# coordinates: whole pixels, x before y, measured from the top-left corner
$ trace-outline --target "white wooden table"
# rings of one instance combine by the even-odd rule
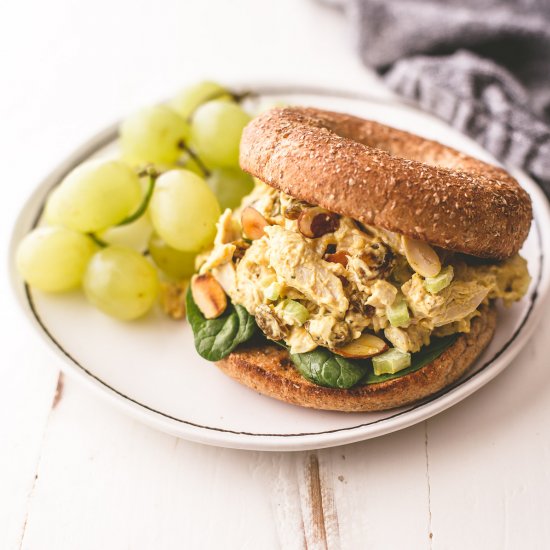
[[[401,432],[370,441],[324,451],[286,454],[247,452],[206,447],[158,433],[125,416],[59,373],[59,365],[46,354],[12,300],[4,269],[1,274],[0,449],[0,549],[32,549],[313,548],[386,548],[483,549],[550,548],[550,343],[550,310],[545,316],[530,344],[506,372],[472,397],[435,418]],[[0,149],[2,153],[1,248],[5,260],[9,233],[21,203],[43,176],[76,146],[99,129],[138,106],[159,100],[187,83],[208,76],[223,81],[312,82],[341,87],[358,84],[373,93],[386,93],[373,75],[364,70],[354,54],[344,19],[308,0],[122,1],[23,0],[0,3],[0,68]]]

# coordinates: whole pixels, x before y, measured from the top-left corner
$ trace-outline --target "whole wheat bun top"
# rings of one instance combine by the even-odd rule
[[[243,169],[268,184],[296,198],[368,224],[409,236],[449,250],[486,258],[505,259],[517,253],[528,235],[532,217],[530,197],[506,171],[436,142],[371,121],[349,115],[310,108],[289,107],[269,110],[252,120],[244,130],[241,142],[240,162]]]

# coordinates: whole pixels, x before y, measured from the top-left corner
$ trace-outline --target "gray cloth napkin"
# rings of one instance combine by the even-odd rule
[[[355,31],[357,43],[363,62],[378,71],[393,90],[447,121],[476,140],[504,163],[522,167],[535,178],[550,199],[550,0],[324,0],[328,4],[344,6]]]

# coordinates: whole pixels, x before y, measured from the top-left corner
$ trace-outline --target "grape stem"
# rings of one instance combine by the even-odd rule
[[[158,175],[156,174],[148,174],[149,180],[149,185],[146,193],[141,204],[135,212],[124,219],[116,225],[117,227],[127,225],[135,221],[141,217],[145,212],[148,206],[153,193]]]
[[[192,160],[194,160],[197,165],[203,174],[204,177],[209,177],[211,173],[198,156],[193,149],[192,149],[182,140],[178,144],[181,149],[187,153]]]
[[[101,239],[96,235],[93,233],[87,233],[88,237],[97,245],[102,248],[104,248],[108,246],[108,243],[107,243]]]

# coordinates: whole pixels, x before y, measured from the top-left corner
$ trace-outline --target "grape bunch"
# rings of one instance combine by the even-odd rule
[[[22,278],[32,287],[44,292],[60,293],[82,287],[88,301],[106,314],[122,320],[136,319],[147,313],[156,302],[161,288],[166,284],[179,284],[183,289],[187,279],[193,274],[196,255],[211,246],[215,233],[215,224],[223,209],[237,207],[242,199],[254,186],[252,178],[240,170],[238,162],[240,136],[250,117],[240,104],[237,96],[221,86],[211,82],[201,82],[184,90],[166,104],[144,108],[123,121],[119,129],[120,157],[113,159],[88,161],[74,168],[48,196],[43,217],[45,223],[27,234],[17,248],[16,263]]]

